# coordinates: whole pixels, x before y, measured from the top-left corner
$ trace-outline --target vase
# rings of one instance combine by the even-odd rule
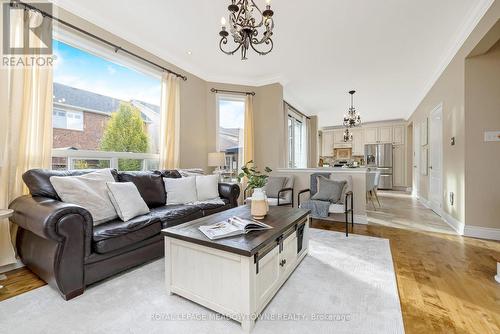
[[[262,188],[254,188],[253,191],[252,195],[251,208],[251,214],[254,219],[262,219],[266,216],[267,212],[267,202],[265,197],[265,193],[263,192]]]

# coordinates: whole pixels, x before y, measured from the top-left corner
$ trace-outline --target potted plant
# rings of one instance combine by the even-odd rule
[[[258,171],[253,161],[254,160],[249,161],[241,168],[242,172],[238,176],[238,182],[241,182],[242,179],[246,179],[247,185],[244,190],[244,194],[246,194],[247,190],[253,190],[252,194],[251,203],[251,212],[252,216],[256,219],[263,219],[267,213],[268,209],[267,199],[262,189],[266,185],[269,174],[272,170],[268,167],[266,167],[264,172]]]

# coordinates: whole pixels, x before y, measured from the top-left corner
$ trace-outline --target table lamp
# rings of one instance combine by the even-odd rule
[[[219,179],[222,172],[222,170],[220,167],[225,165],[225,153],[223,152],[211,152],[213,153],[208,153],[208,166],[211,167],[216,167],[213,173],[219,175]]]

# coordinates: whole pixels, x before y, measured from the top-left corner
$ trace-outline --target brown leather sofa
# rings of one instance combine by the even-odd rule
[[[179,205],[165,205],[166,199],[163,177],[182,177],[177,171],[125,172],[113,172],[116,182],[133,182],[150,209],[150,213],[125,222],[118,219],[95,226],[89,212],[82,207],[61,201],[48,179],[52,176],[62,176],[81,175],[91,171],[61,171],[34,169],[25,173],[22,178],[30,191],[30,195],[19,197],[11,203],[10,208],[15,211],[10,220],[19,226],[17,237],[17,251],[23,263],[41,278],[59,291],[64,299],[69,300],[83,293],[87,286],[124,270],[163,256],[164,252],[163,240],[160,234],[161,229],[180,224],[237,206],[240,190],[238,186],[233,184],[219,183],[219,194],[225,205],[208,204],[195,206]]]

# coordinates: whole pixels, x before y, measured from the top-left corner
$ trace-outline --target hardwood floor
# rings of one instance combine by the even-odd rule
[[[46,283],[36,276],[36,275],[26,268],[25,267],[13,270],[6,273],[5,274],[7,278],[5,280],[1,280],[0,284],[4,287],[0,289],[0,302],[7,299],[40,287],[46,285]]]
[[[406,333],[456,333],[460,334],[471,333],[500,333],[500,285],[493,279],[496,272],[496,262],[500,260],[500,242],[457,236],[452,229],[431,211],[404,193],[388,192],[378,193],[383,207],[368,211],[368,225],[355,225],[353,233],[389,239],[395,268]],[[313,220],[312,227],[344,232],[345,224],[327,221]]]
[[[500,333],[500,286],[493,278],[496,272],[496,261],[500,261],[500,242],[476,239],[458,236],[432,212],[404,193],[390,192],[379,192],[382,208],[368,211],[368,225],[355,225],[353,233],[389,239],[395,268],[406,333],[482,333]],[[27,269],[21,268],[6,274],[8,278],[0,283],[6,287],[0,291],[0,301],[44,285],[38,278]],[[344,224],[329,221],[313,220],[312,227],[344,232]]]

